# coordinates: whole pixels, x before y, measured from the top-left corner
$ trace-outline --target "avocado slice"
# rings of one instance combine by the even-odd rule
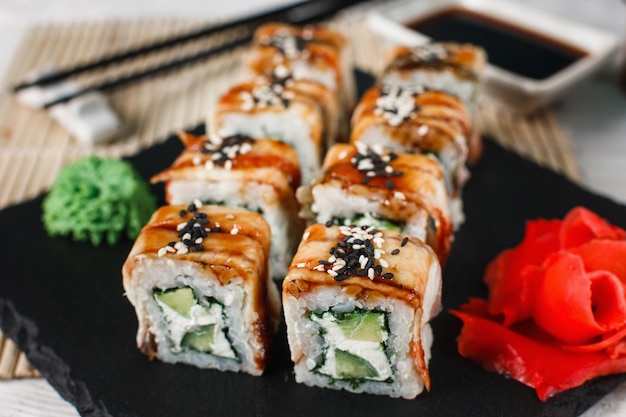
[[[209,325],[203,326],[191,332],[185,334],[181,342],[181,347],[195,350],[200,352],[211,353],[213,350],[213,346],[215,334],[215,327],[214,323]]]
[[[379,375],[375,368],[367,361],[360,357],[343,350],[335,349],[335,360],[336,372],[339,377],[345,379],[366,379],[375,378]]]
[[[182,316],[188,318],[190,310],[196,301],[192,288],[188,287],[183,287],[179,288],[173,288],[161,291],[157,290],[154,290],[154,296],[156,300],[168,306]]]
[[[336,321],[338,325],[347,339],[358,341],[368,341],[382,343],[383,339],[384,313],[369,311],[355,311],[336,316]]]

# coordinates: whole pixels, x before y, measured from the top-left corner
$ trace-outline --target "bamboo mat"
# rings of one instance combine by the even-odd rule
[[[239,49],[190,67],[184,68],[160,77],[134,84],[108,94],[112,106],[125,122],[125,129],[114,143],[88,148],[80,145],[43,111],[29,109],[19,105],[8,92],[10,85],[22,79],[30,70],[50,65],[65,67],[179,32],[185,32],[204,23],[197,21],[168,19],[164,20],[112,21],[72,24],[46,24],[33,27],[26,34],[13,60],[0,94],[0,208],[34,197],[49,188],[60,169],[68,163],[88,154],[119,157],[133,154],[166,138],[170,133],[195,126],[204,120],[216,98],[235,82],[245,76],[241,63],[245,50]],[[525,117],[515,116],[486,104],[480,108],[479,121],[483,132],[504,146],[566,176],[575,181],[579,179],[579,173],[570,144],[549,109]],[[374,35],[364,28],[362,16],[344,13],[328,24],[350,37],[356,67],[375,74],[381,69],[383,49]],[[186,45],[134,60],[129,63],[98,70],[76,77],[76,81],[88,83],[154,65],[238,36],[246,29],[237,29]],[[0,379],[39,376],[37,372],[12,342],[0,332]]]

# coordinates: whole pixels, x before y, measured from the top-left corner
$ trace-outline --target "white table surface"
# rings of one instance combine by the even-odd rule
[[[555,105],[558,119],[571,139],[582,172],[583,182],[589,189],[626,204],[626,96],[618,91],[616,77],[618,56],[613,61],[598,74],[575,87]],[[253,13],[258,10],[289,3],[291,0],[179,0],[175,1],[119,0],[0,0],[0,74],[3,74],[25,29],[33,23],[55,21],[81,21],[95,19],[177,16],[198,18],[204,15],[207,19],[226,18]],[[28,379],[22,380],[0,381],[0,417],[66,417],[79,415],[73,407],[61,399],[44,379]],[[623,39],[626,22],[626,5],[618,0],[517,0],[559,16],[585,23],[610,32]],[[626,416],[626,383],[585,413],[584,417],[609,417]]]

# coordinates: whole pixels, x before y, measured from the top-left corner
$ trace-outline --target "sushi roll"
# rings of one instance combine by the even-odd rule
[[[126,295],[135,309],[139,324],[136,339],[139,349],[151,358],[156,358],[169,363],[181,363],[224,371],[240,371],[255,375],[261,375],[267,362],[270,345],[277,328],[280,313],[279,294],[268,274],[270,229],[261,215],[246,210],[193,204],[189,206],[164,206],[156,211],[137,239],[123,267],[123,283]]]
[[[320,83],[328,88],[336,94],[342,106],[342,110],[348,115],[353,108],[356,100],[356,85],[353,73],[353,64],[347,39],[340,33],[326,28],[310,26],[299,27],[283,23],[269,23],[260,27],[255,31],[254,40],[254,47],[248,60],[248,67],[256,74],[270,75],[277,66],[285,66],[292,72],[295,78],[311,80]]]
[[[399,151],[428,153],[434,155],[440,162],[443,168],[447,188],[454,208],[453,212],[454,222],[457,227],[462,221],[461,190],[469,175],[466,165],[468,154],[468,144],[471,133],[471,122],[466,106],[455,96],[441,91],[429,90],[417,87],[396,87],[385,85],[374,87],[367,91],[355,110],[352,121],[351,142],[362,142],[369,145],[380,145]]]
[[[327,132],[324,125],[324,111],[322,105],[311,95],[305,94],[288,83],[276,84],[267,79],[258,79],[235,85],[219,99],[214,113],[209,121],[211,132],[225,137],[239,134],[254,137],[268,137],[290,144],[297,151],[301,172],[302,182],[306,184],[318,174],[327,139]]]
[[[358,144],[337,144],[330,149],[325,158],[322,175],[307,187],[300,187],[297,196],[303,207],[301,215],[311,222],[345,225],[372,225],[378,228],[397,230],[415,237],[431,246],[443,263],[447,257],[453,237],[448,198],[441,168],[436,159],[427,155],[394,152],[379,145],[370,146]]]
[[[379,81],[384,84],[408,87],[419,85],[432,89],[446,91],[457,96],[471,109],[477,106],[482,86],[487,60],[485,50],[475,45],[450,42],[435,42],[410,48],[403,46],[394,48],[390,53],[389,61]]]
[[[472,119],[475,118],[484,82],[484,77],[487,61],[485,50],[475,45],[450,42],[435,42],[411,48],[407,47],[397,47],[390,52],[390,59],[380,79],[381,84],[409,88],[416,86],[422,86],[429,89],[445,91],[458,97],[462,100],[467,107]],[[468,138],[469,150],[469,161],[474,162],[479,158],[482,147],[482,143],[478,127],[475,122]]]
[[[430,389],[430,377],[428,365],[433,337],[429,322],[441,309],[441,270],[437,258],[429,247],[417,239],[392,230],[377,230],[373,227],[326,226],[316,223],[307,229],[282,287],[283,304],[289,346],[294,367],[296,381],[307,385],[413,399],[425,389]]]
[[[152,182],[165,182],[166,202],[173,205],[190,203],[198,199],[204,203],[243,208],[261,213],[271,227],[271,253],[270,258],[272,276],[283,278],[298,244],[304,225],[298,217],[299,205],[295,197],[295,191],[300,183],[300,171],[296,153],[291,146],[272,139],[263,138],[257,139],[241,135],[226,137],[215,135],[200,137],[187,133],[179,135],[186,148],[170,167],[152,178]]]

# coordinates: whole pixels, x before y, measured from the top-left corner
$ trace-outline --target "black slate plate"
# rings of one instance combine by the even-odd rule
[[[27,355],[30,360],[63,396],[74,404],[83,416],[248,416],[411,416],[576,416],[625,379],[625,375],[599,378],[581,387],[559,395],[544,403],[538,400],[533,390],[519,383],[485,371],[456,353],[455,339],[460,329],[460,321],[444,311],[433,323],[435,339],[431,364],[432,390],[412,401],[307,387],[293,382],[284,326],[279,331],[269,367],[263,377],[200,370],[192,367],[151,362],[135,348],[136,319],[133,310],[123,295],[120,268],[132,244],[127,240],[115,246],[96,247],[46,235],[40,222],[42,197],[0,211],[0,266],[0,326]],[[485,296],[481,277],[485,264],[504,248],[515,245],[521,238],[526,219],[562,217],[572,206],[585,205],[621,227],[626,227],[626,208],[582,189],[561,177],[487,141],[483,158],[475,168],[464,195],[467,220],[457,235],[449,261],[444,271],[444,304],[446,309],[456,307],[470,296]],[[174,137],[145,151],[130,160],[146,178],[169,165],[182,148]]]

